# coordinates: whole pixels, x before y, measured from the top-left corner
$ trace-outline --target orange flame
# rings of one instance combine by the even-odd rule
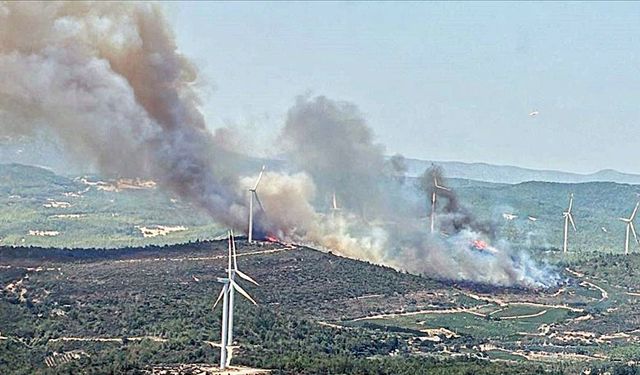
[[[265,240],[269,242],[279,242],[278,238],[271,234],[267,234],[265,237]]]
[[[474,240],[472,244],[475,248],[479,250],[483,250],[487,249],[488,245],[485,241],[481,240]]]

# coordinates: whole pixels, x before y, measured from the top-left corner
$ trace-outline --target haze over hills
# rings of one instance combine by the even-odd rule
[[[447,177],[499,183],[514,184],[531,181],[570,183],[595,182],[611,182],[631,184],[640,184],[640,175],[620,172],[612,169],[605,169],[591,174],[583,174],[554,170],[539,170],[520,167],[485,163],[470,163],[454,161],[436,161],[407,158],[406,162],[408,169],[406,174],[410,177],[416,177],[420,175],[433,163],[443,167]],[[43,142],[36,141],[32,142],[0,144],[0,155],[3,163],[16,163],[28,165],[35,165],[50,168],[59,174],[65,175],[69,174],[76,175],[95,172],[72,165],[58,147]],[[265,164],[269,170],[280,170],[288,168],[286,161],[281,158],[249,158],[246,165],[241,166],[244,171],[258,170],[261,164]]]
[[[212,238],[224,232],[223,227],[215,224],[202,212],[194,211],[192,207],[160,189],[137,186],[95,176],[63,176],[42,168],[15,164],[0,164],[0,206],[4,207],[0,214],[0,245],[23,246],[90,247],[115,247],[178,243]],[[445,183],[457,192],[461,203],[479,219],[493,223],[499,237],[520,248],[537,249],[559,248],[562,240],[562,213],[567,204],[567,197],[570,192],[575,194],[574,214],[579,231],[571,234],[573,249],[621,252],[624,229],[617,217],[629,216],[640,187],[610,182],[596,182],[572,184],[544,182],[528,182],[516,184],[496,183],[450,177]],[[410,176],[403,186],[403,194],[418,207],[422,207],[424,197],[416,193],[417,179]],[[156,236],[144,235],[144,228],[159,230],[158,226],[181,229]],[[426,210],[413,213],[414,217],[426,220]],[[504,213],[516,215],[514,220],[505,220]],[[285,168],[282,164],[273,163],[268,168]],[[248,168],[261,160],[252,160],[244,167]],[[528,220],[529,216],[537,218],[535,222]]]
[[[631,184],[640,184],[640,175],[624,173],[611,169],[606,169],[590,174],[582,174],[553,170],[540,170],[511,166],[496,165],[485,163],[469,163],[453,161],[431,161],[407,158],[406,163],[408,168],[407,175],[412,176],[418,176],[433,163],[443,167],[448,177],[468,179],[491,182],[515,184],[523,182],[534,181],[572,183],[595,182],[611,182]]]

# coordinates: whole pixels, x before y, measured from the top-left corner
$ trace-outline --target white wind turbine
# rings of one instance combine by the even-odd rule
[[[338,205],[335,190],[332,195],[331,210],[334,217],[337,213],[337,212],[341,210],[341,209]]]
[[[631,215],[628,219],[626,218],[618,218],[622,221],[626,223],[626,227],[625,248],[625,254],[628,254],[630,237],[630,231],[633,235],[636,243],[640,244],[633,223],[634,220],[640,205],[640,200],[636,205]]]
[[[437,176],[434,176],[434,188],[432,194],[432,201],[430,219],[430,232],[434,234],[435,228],[435,218],[436,202],[436,198],[438,189],[440,189],[446,191],[450,191],[450,189],[445,187],[438,184],[438,181]]]
[[[262,178],[266,166],[263,165],[255,184],[254,187],[249,189],[250,198],[249,203],[249,217],[248,240],[249,243],[253,243],[253,206],[254,198],[259,205],[262,211],[264,211],[264,208],[258,196],[257,192],[257,188]]]
[[[229,366],[232,357],[231,352],[233,341],[233,318],[234,296],[234,290],[236,290],[256,306],[257,304],[245,290],[236,283],[235,278],[236,275],[257,285],[259,284],[237,268],[237,256],[235,246],[235,240],[232,232],[228,231],[228,265],[226,278],[217,278],[217,281],[223,284],[223,288],[213,307],[214,309],[222,298],[223,302],[221,337],[221,344],[220,369],[224,369]]]
[[[563,212],[564,220],[564,232],[563,251],[565,254],[568,250],[568,226],[570,222],[575,232],[577,230],[573,218],[572,214],[573,196],[572,192],[570,195],[569,205],[567,211]]]

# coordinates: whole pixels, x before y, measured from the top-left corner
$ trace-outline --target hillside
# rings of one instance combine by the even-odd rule
[[[637,194],[640,190],[638,186],[608,182],[597,182],[569,184],[542,182],[526,182],[513,185],[505,185],[497,184],[491,187],[479,187],[471,185],[457,187],[462,202],[471,209],[478,217],[495,223],[500,237],[509,240],[513,245],[535,249],[556,249],[561,248],[563,220],[562,212],[567,209],[569,192],[574,194],[574,204],[573,213],[578,231],[570,233],[570,246],[572,251],[595,251],[618,252],[623,250],[625,225],[617,218],[629,216],[637,199]],[[518,215],[512,220],[507,220],[502,214]],[[451,186],[456,187],[457,183],[454,179]],[[640,250],[636,245],[635,252]],[[537,219],[532,221],[529,217]]]
[[[640,303],[637,280],[638,255],[622,256],[623,227],[616,217],[628,215],[636,198],[637,186],[607,182],[571,184],[536,182],[509,184],[451,178],[445,183],[459,193],[460,201],[482,220],[493,221],[498,237],[548,263],[565,281],[552,289],[528,290],[422,277],[304,247],[267,242],[255,244],[238,243],[240,268],[260,282],[260,287],[242,284],[260,303],[259,308],[239,299],[236,330],[238,345],[232,362],[251,367],[272,369],[275,374],[308,373],[410,374],[577,373],[587,368],[596,371],[632,371],[622,364],[638,356],[638,320],[632,315]],[[0,252],[0,373],[75,373],[81,368],[94,373],[142,372],[217,361],[220,314],[210,312],[219,287],[216,278],[225,272],[225,241],[178,243],[210,238],[223,231],[204,216],[143,180],[105,180],[95,176],[63,177],[45,169],[14,164],[0,166]],[[570,254],[560,253],[562,215],[570,191],[575,194],[574,214],[579,231],[571,234]],[[405,196],[417,198],[414,179],[405,180]],[[504,213],[518,216],[506,221]]]
[[[636,285],[639,257],[606,256],[587,263],[562,264],[558,269],[570,265],[565,286],[548,290],[527,290],[456,284],[424,278],[306,248],[270,243],[251,245],[239,241],[238,267],[261,283],[258,287],[242,281],[243,287],[260,303],[257,307],[236,296],[234,364],[271,369],[274,374],[453,374],[538,373],[573,374],[588,368],[594,371],[633,370],[621,364],[638,356],[638,319],[630,316],[640,302],[636,288],[618,285],[615,278],[623,278],[626,285]],[[221,307],[211,310],[221,285],[215,279],[225,273],[226,241],[151,248],[131,248],[111,251],[10,248],[0,248],[0,373],[100,373],[132,373],[181,364],[217,363],[219,350],[213,344],[219,341]]]
[[[62,177],[42,168],[13,164],[0,166],[0,244],[6,245],[70,247],[116,247],[185,242],[212,238],[224,232],[203,214],[154,187],[133,185],[116,181],[103,181],[97,176]],[[604,182],[569,184],[541,182],[529,182],[511,185],[452,178],[448,182],[459,195],[462,203],[478,218],[493,223],[500,238],[506,239],[514,246],[537,250],[558,249],[562,239],[562,212],[566,208],[569,192],[575,193],[574,215],[578,232],[570,233],[572,251],[622,252],[624,226],[617,218],[629,215],[640,189],[633,185]],[[417,194],[415,179],[408,178],[404,186],[406,196],[416,200],[418,206],[425,204],[425,211],[416,214],[426,219],[426,205]],[[519,216],[512,220],[505,220],[504,213]]]
[[[152,244],[177,243],[211,238],[223,230],[217,227],[204,215],[143,181],[103,180],[96,176],[64,177],[42,168],[17,164],[0,164],[0,245],[8,245],[70,247],[117,247]]]

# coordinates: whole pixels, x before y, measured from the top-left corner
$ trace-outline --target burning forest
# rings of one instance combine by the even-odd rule
[[[150,178],[164,189],[208,213],[213,220],[241,233],[246,232],[250,190],[259,176],[242,174],[234,168],[244,157],[223,144],[228,137],[209,131],[199,107],[198,70],[180,51],[159,5],[144,3],[73,3],[0,3],[0,137],[27,137],[45,134],[59,144],[79,162],[97,169],[106,176]],[[436,167],[426,170],[411,200],[401,193],[406,166],[401,155],[386,159],[384,146],[375,142],[375,136],[355,104],[322,97],[300,96],[288,112],[279,138],[290,167],[285,171],[266,171],[256,189],[260,208],[255,210],[254,227],[257,237],[275,237],[282,241],[306,244],[351,257],[426,276],[507,286],[546,287],[558,284],[559,276],[552,270],[531,260],[526,251],[511,249],[507,242],[497,238],[490,223],[478,222],[447,185],[442,170]],[[433,232],[423,219],[431,217]]]

